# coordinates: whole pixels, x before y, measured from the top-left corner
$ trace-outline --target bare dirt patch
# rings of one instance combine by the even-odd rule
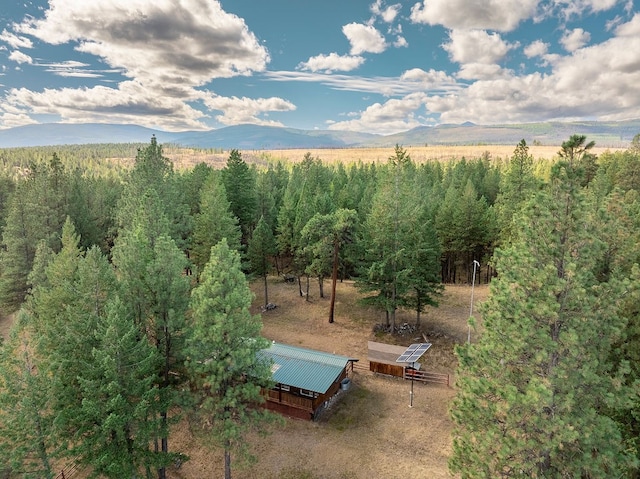
[[[455,394],[455,389],[444,385],[414,383],[413,408],[409,407],[410,382],[376,375],[356,368],[349,391],[344,392],[328,413],[315,423],[288,418],[267,437],[251,436],[247,438],[258,461],[249,468],[234,469],[234,477],[252,479],[353,479],[421,477],[430,478],[449,478],[447,461],[451,451],[451,423],[448,416],[449,403]],[[423,315],[421,331],[405,336],[374,334],[372,326],[383,321],[383,314],[358,304],[359,295],[350,281],[338,284],[335,323],[328,324],[329,298],[317,298],[317,287],[313,287],[310,302],[299,296],[297,284],[285,283],[275,276],[269,282],[269,300],[278,307],[262,314],[264,336],[275,341],[358,358],[367,364],[367,342],[371,340],[403,345],[422,340],[422,332],[433,345],[422,359],[423,368],[430,371],[453,374],[456,364],[453,347],[467,340],[471,286],[447,286],[439,308],[431,308]],[[185,478],[221,477],[223,472],[223,454],[219,449],[194,438],[185,424],[180,423],[169,441],[171,449],[187,451],[191,458],[178,469],[171,468],[169,478]],[[254,285],[255,294],[254,312],[259,312],[263,299],[262,286],[260,282]],[[475,285],[475,309],[486,297],[488,287]],[[415,323],[415,315],[410,312],[400,312],[399,322]]]

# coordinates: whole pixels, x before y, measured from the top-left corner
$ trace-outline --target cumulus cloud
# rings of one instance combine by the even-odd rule
[[[205,104],[212,110],[218,110],[224,112],[215,118],[221,123],[227,125],[245,124],[247,123],[271,126],[283,126],[281,122],[261,118],[260,115],[273,111],[280,112],[292,111],[296,109],[295,105],[287,101],[280,98],[265,98],[257,99],[230,97],[224,97],[212,95],[204,99]]]
[[[584,31],[582,28],[574,28],[576,29],[566,31],[561,38],[560,42],[564,49],[569,52],[572,52],[580,48],[581,48],[589,42],[591,37],[589,32]]]
[[[359,23],[351,23],[343,26],[342,31],[347,38],[351,46],[350,55],[359,55],[363,53],[382,53],[387,47],[384,37],[376,28],[370,25],[366,25]]]
[[[100,57],[110,66],[123,69],[126,75],[144,83],[170,83],[200,85],[213,78],[229,77],[264,70],[269,59],[268,53],[249,30],[243,20],[222,10],[219,2],[206,0],[158,0],[154,2],[143,0],[113,0],[109,2],[87,2],[83,0],[51,0],[44,19],[27,19],[19,28],[20,33],[32,35],[50,44],[77,42],[77,50]]]
[[[441,25],[450,29],[482,29],[506,32],[514,30],[520,22],[534,16],[539,0],[478,0],[471,2],[467,0],[423,0],[412,7],[410,18],[412,22],[433,25]]]
[[[39,93],[21,89],[12,90],[5,98],[16,108],[22,107],[31,114],[55,114],[66,122],[99,121],[134,123],[168,129],[206,129],[206,115],[190,106],[189,102],[205,102],[207,94],[198,89],[213,80],[264,71],[270,59],[268,51],[248,28],[243,19],[224,11],[217,0],[111,0],[107,2],[88,2],[84,0],[49,0],[49,7],[42,18],[27,17],[23,22],[14,26],[15,34],[4,32],[1,39],[7,43],[27,45],[29,36],[54,45],[71,43],[78,51],[96,56],[112,69],[131,79],[123,82],[115,88],[99,87],[79,89],[47,89]],[[59,64],[46,67],[58,76],[98,77],[102,72],[84,69],[84,65]],[[271,99],[258,99],[262,113],[268,107],[280,108]],[[31,57],[15,51],[10,57],[15,61],[26,63]],[[223,112],[222,118],[230,118],[233,113]],[[234,99],[229,105],[238,104]]]
[[[618,26],[615,31],[616,36],[621,37],[633,37],[640,36],[640,13],[636,13],[629,22]]]
[[[483,30],[451,30],[449,34],[450,41],[442,46],[449,54],[451,60],[460,63],[472,63],[491,64],[496,63],[504,58],[510,49],[517,47],[517,44],[510,44],[506,42],[496,33],[489,33]]]
[[[457,123],[469,120],[479,123],[521,122],[535,120],[567,120],[596,117],[606,120],[617,120],[635,118],[640,107],[637,94],[640,83],[640,58],[636,52],[640,50],[640,35],[624,35],[635,29],[635,18],[617,28],[618,35],[600,44],[579,49],[567,56],[555,58],[550,75],[538,73],[522,76],[510,76],[487,81],[477,81],[456,95],[431,95],[426,103],[428,112],[440,115],[441,121]]]
[[[414,68],[404,72],[400,77],[400,81],[407,82],[413,82],[419,85],[421,89],[426,90],[440,89],[446,86],[452,87],[456,85],[456,80],[442,71],[431,69],[428,72],[418,68]]]
[[[69,123],[101,122],[145,124],[160,128],[177,129],[200,128],[199,120],[204,115],[178,99],[156,95],[135,81],[122,82],[116,89],[107,87],[46,89],[41,92],[36,92],[23,88],[10,90],[6,98],[7,104],[25,110],[29,115],[59,115]]]
[[[303,70],[315,72],[322,71],[320,72],[330,73],[336,71],[351,71],[356,69],[364,63],[364,58],[360,56],[343,55],[339,55],[336,53],[331,53],[328,55],[319,55],[311,58],[306,62],[301,62],[297,68]]]
[[[424,124],[416,115],[416,111],[423,107],[427,98],[426,94],[418,92],[406,96],[400,99],[391,99],[384,103],[375,103],[363,111],[358,114],[358,118],[329,124],[328,128],[332,130],[361,131],[383,134],[389,134],[408,130]]]
[[[378,0],[370,6],[370,9],[374,15],[379,16],[383,21],[387,23],[391,23],[395,20],[399,13],[403,5],[399,4],[392,4],[394,5],[384,6],[383,0]]]
[[[393,42],[393,46],[397,48],[408,47],[408,43],[406,39],[402,36],[397,36],[395,41]]]
[[[4,29],[0,35],[0,41],[7,43],[11,47],[15,49],[24,48],[29,49],[33,47],[32,41],[28,38],[23,36],[19,36]]]
[[[536,40],[524,48],[524,53],[528,58],[541,57],[547,54],[548,50],[549,44],[544,42],[541,40]]]
[[[592,12],[596,13],[608,10],[614,7],[621,0],[556,0],[548,6],[548,11],[551,15],[557,10],[561,16],[568,20],[574,17],[581,16],[586,12]]]
[[[16,63],[21,64],[25,63],[28,64],[32,64],[33,60],[30,56],[19,51],[16,50],[11,52],[9,56],[9,60],[15,61]]]
[[[502,69],[498,64],[472,63],[468,63],[463,65],[462,65],[456,76],[457,78],[465,80],[489,80],[510,75],[510,71]]]

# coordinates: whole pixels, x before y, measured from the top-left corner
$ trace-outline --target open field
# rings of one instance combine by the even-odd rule
[[[346,148],[342,149],[297,149],[275,150],[241,150],[243,160],[250,164],[266,165],[270,161],[282,160],[288,163],[296,163],[302,161],[306,153],[310,153],[314,158],[319,158],[326,164],[338,163],[349,164],[356,162],[370,163],[368,162],[386,163],[389,157],[394,154],[394,148]],[[429,161],[447,161],[464,158],[469,160],[487,156],[493,160],[507,160],[513,155],[516,145],[513,145],[478,145],[458,146],[450,145],[444,146],[408,147],[404,148],[416,163],[423,163]],[[203,162],[217,168],[223,168],[226,164],[229,155],[229,151],[219,152],[186,148],[177,148],[169,145],[164,148],[164,154],[173,161],[178,168],[192,168],[196,165]],[[529,145],[529,152],[536,159],[551,159],[555,157],[561,147],[545,145],[539,146]],[[621,148],[605,148],[595,146],[592,151],[598,155],[606,151],[614,151]],[[120,159],[116,161],[127,163],[134,161]]]
[[[448,416],[449,403],[455,394],[455,389],[444,385],[415,383],[414,408],[409,408],[410,383],[404,380],[379,376],[356,368],[351,387],[332,408],[327,416],[316,422],[288,419],[267,438],[252,436],[248,439],[259,461],[248,469],[234,469],[234,477],[248,479],[354,479],[419,477],[424,478],[450,478],[446,463],[451,451],[451,422]],[[263,314],[263,335],[272,340],[358,358],[367,366],[367,340],[373,340],[404,345],[423,340],[418,333],[403,337],[373,334],[373,326],[382,321],[382,314],[357,304],[358,294],[350,281],[338,285],[335,324],[328,324],[329,298],[312,297],[309,303],[298,295],[297,284],[287,284],[273,277],[269,285],[269,300],[279,307]],[[447,287],[439,308],[431,308],[423,317],[423,331],[433,345],[421,361],[425,370],[453,374],[456,364],[453,349],[455,344],[466,341],[470,294],[470,286],[458,285]],[[192,458],[179,469],[171,469],[169,477],[173,479],[194,479],[223,476],[223,452],[195,439],[183,422],[176,429],[170,447],[188,451]],[[488,289],[485,285],[475,287],[474,308],[484,300]],[[263,302],[261,284],[254,284],[256,313]],[[401,312],[399,320],[414,323],[414,314]],[[312,287],[312,296],[318,290]]]

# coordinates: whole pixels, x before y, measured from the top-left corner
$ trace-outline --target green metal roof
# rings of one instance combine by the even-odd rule
[[[272,370],[272,377],[275,382],[324,394],[339,377],[342,371],[352,358],[281,344],[273,342],[270,348],[261,351],[264,357],[273,361]]]

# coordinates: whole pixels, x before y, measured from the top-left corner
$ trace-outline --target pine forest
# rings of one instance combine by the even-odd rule
[[[482,317],[483,333],[475,341],[457,346],[456,396],[450,407],[452,453],[447,466],[460,478],[640,478],[640,134],[624,150],[594,154],[594,141],[576,134],[562,143],[553,159],[534,158],[523,139],[508,158],[479,157],[417,162],[398,144],[384,161],[327,162],[308,153],[299,161],[247,161],[240,150],[225,151],[226,163],[182,166],[170,160],[154,136],[149,143],[0,149],[0,315],[14,317],[10,334],[0,344],[0,478],[56,478],[55,464],[72,461],[91,471],[91,477],[166,479],[168,466],[188,459],[188,453],[172,446],[171,425],[185,417],[204,430],[224,452],[225,478],[231,478],[232,462],[252,459],[243,436],[278,421],[275,415],[259,408],[261,388],[271,385],[271,370],[256,354],[270,343],[260,336],[261,317],[250,313],[252,281],[260,285],[258,300],[269,309],[269,276],[295,281],[297,295],[308,298],[311,291],[332,301],[325,321],[333,322],[337,281],[353,280],[365,303],[382,314],[381,329],[392,335],[399,329],[398,310],[410,312],[418,329],[426,307],[437,305],[446,284],[489,283],[489,296],[475,316]]]

